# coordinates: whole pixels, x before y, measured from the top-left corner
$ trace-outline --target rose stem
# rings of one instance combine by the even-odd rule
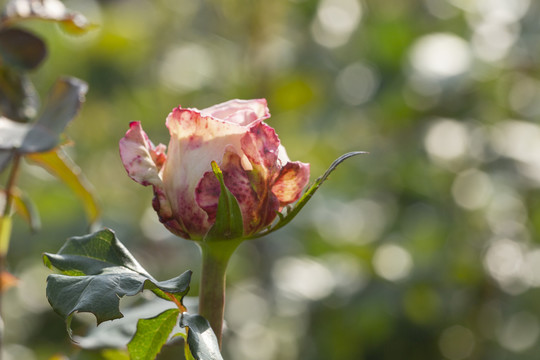
[[[222,240],[224,241],[202,242],[198,242],[202,253],[202,271],[199,295],[199,314],[206,318],[209,322],[217,338],[220,349],[221,345],[225,301],[226,271],[229,260],[241,241],[237,240]]]

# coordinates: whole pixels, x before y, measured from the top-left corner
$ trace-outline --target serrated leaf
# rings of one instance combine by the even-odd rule
[[[50,275],[47,279],[47,297],[53,309],[65,319],[69,333],[72,316],[76,312],[92,312],[96,317],[98,324],[104,321],[123,317],[119,309],[119,301],[121,297],[135,295],[146,289],[151,290],[159,296],[167,298],[168,293],[179,305],[188,291],[191,277],[191,271],[187,271],[178,277],[165,281],[157,281],[143,268],[122,244],[111,230],[106,229],[85,236],[70,238],[57,254],[51,254],[45,253],[43,257],[44,262],[48,267],[57,269],[63,273]]]
[[[351,157],[362,154],[366,154],[366,152],[357,151],[344,154],[335,160],[326,171],[324,174],[315,180],[314,184],[309,187],[302,196],[288,212],[285,216],[280,216],[278,222],[271,228],[267,231],[256,234],[249,238],[256,238],[264,236],[281,228],[290,222],[300,211],[312,197],[322,184],[326,181],[329,176],[342,162]]]
[[[47,50],[44,42],[37,36],[25,30],[14,28],[7,28],[3,29],[0,29],[0,63],[21,70],[25,70],[25,71],[34,69],[40,65],[47,55]]]
[[[135,335],[128,345],[128,350],[132,360],[140,360],[155,359],[156,355],[160,352],[163,345],[165,344],[177,322],[180,311],[178,308],[167,310],[152,318],[148,319],[141,319],[138,321],[137,328]]]
[[[16,70],[5,66],[0,66],[0,110],[1,114],[15,121],[22,122],[27,122],[32,119],[37,115],[40,102],[39,97],[33,85],[27,75]]]
[[[98,220],[100,213],[96,198],[90,184],[84,176],[79,168],[68,156],[61,148],[56,148],[55,150],[47,152],[27,154],[26,158],[36,163],[61,180],[79,197],[82,202],[88,217],[90,223],[93,224]]]
[[[210,325],[206,319],[200,315],[197,314],[191,315],[187,313],[183,313],[180,322],[180,327],[188,327],[187,336],[187,340],[192,356],[197,360],[223,360],[217,340],[217,339]]]
[[[218,202],[218,207],[215,222],[206,235],[204,241],[217,241],[224,240],[239,239],[243,237],[243,222],[241,210],[235,197],[228,189],[225,185],[222,171],[219,167],[216,162],[212,161],[212,169],[220,184],[220,194]]]
[[[77,12],[68,10],[60,0],[10,0],[6,5],[2,17],[2,22],[4,26],[9,25],[22,20],[31,19],[37,19],[56,22],[62,25],[65,30],[73,34],[82,34],[96,27],[92,24],[81,14]]]

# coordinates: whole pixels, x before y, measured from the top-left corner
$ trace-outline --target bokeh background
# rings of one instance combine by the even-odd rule
[[[224,355],[226,359],[288,360],[301,359],[447,359],[538,359],[540,352],[540,77],[540,2],[533,0],[413,0],[391,1],[359,0],[122,0],[65,0],[67,7],[81,11],[100,28],[78,38],[49,23],[27,23],[48,42],[49,59],[32,77],[43,96],[59,75],[74,75],[88,82],[90,89],[81,113],[67,131],[74,144],[68,151],[93,185],[103,209],[102,224],[111,228],[151,273],[163,281],[191,268],[195,272],[191,295],[197,295],[199,268],[198,249],[192,242],[174,238],[162,228],[150,206],[152,192],[128,179],[116,149],[131,120],[140,120],[153,142],[169,142],[164,120],[174,106],[204,108],[232,98],[267,98],[272,116],[267,122],[275,128],[292,159],[312,163],[312,181],[340,154],[354,150],[367,150],[371,154],[354,158],[340,166],[293,223],[271,236],[242,245],[230,265]],[[4,295],[5,359],[48,359],[55,353],[78,359],[99,358],[104,354],[79,350],[68,341],[62,319],[52,311],[45,297],[45,280],[50,271],[41,264],[41,252],[56,252],[68,237],[89,232],[83,208],[70,190],[40,169],[25,163],[19,185],[31,195],[42,215],[42,230],[33,235],[22,220],[16,220],[8,268],[21,282]],[[92,319],[83,317],[76,326],[81,334]],[[170,348],[160,358],[172,359]]]

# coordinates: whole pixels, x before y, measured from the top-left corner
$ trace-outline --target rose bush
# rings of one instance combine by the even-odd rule
[[[297,200],[309,179],[309,164],[290,161],[274,130],[263,121],[271,116],[265,99],[251,100],[233,100],[201,110],[177,107],[168,115],[166,122],[170,135],[168,149],[162,144],[155,146],[149,139],[139,122],[130,122],[130,128],[120,142],[120,155],[125,168],[132,179],[145,186],[152,185],[154,192],[153,206],[163,224],[174,234],[187,239],[202,240],[216,219],[220,189],[220,184],[211,168],[211,162],[215,161],[222,170],[225,185],[237,200],[242,214],[245,237],[254,234],[271,224],[283,207]]]

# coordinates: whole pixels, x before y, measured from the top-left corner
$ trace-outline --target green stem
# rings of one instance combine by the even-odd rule
[[[221,348],[221,343],[225,302],[226,272],[229,260],[232,255],[242,240],[223,240],[223,241],[199,242],[202,254],[202,271],[199,295],[199,314],[206,318],[209,322],[217,338],[218,342]]]

